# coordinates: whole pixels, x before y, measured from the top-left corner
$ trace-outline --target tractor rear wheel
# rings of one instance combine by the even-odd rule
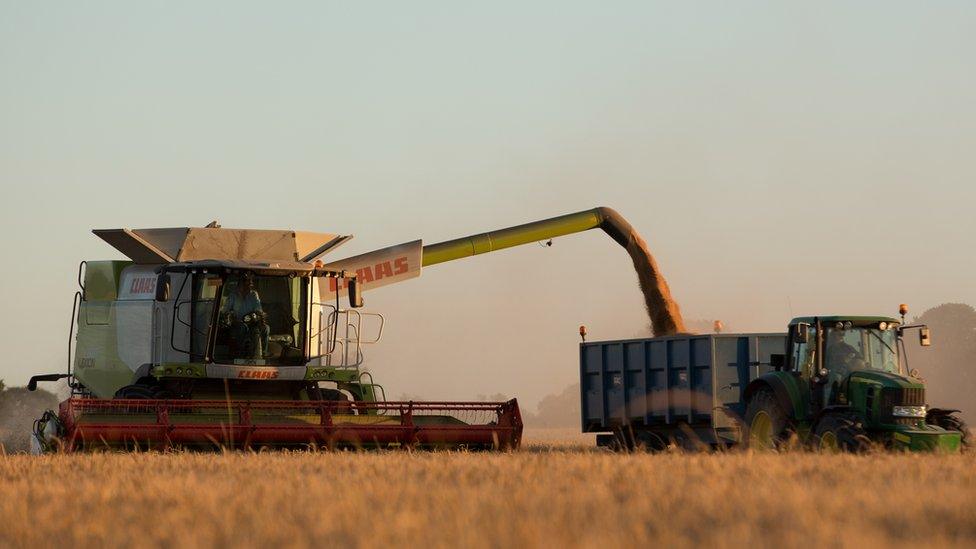
[[[961,435],[961,439],[960,444],[963,449],[968,448],[971,443],[968,426],[958,415],[958,410],[950,410],[934,408],[928,411],[926,419],[926,423],[938,426],[948,430],[960,431]]]
[[[777,401],[771,389],[762,387],[750,399],[747,405],[742,432],[742,444],[749,448],[760,450],[774,450],[788,438],[789,420],[786,413]]]
[[[827,414],[818,421],[814,430],[814,441],[816,448],[822,452],[833,453],[843,451],[857,453],[867,451],[871,445],[871,441],[862,425],[853,417],[840,414]]]

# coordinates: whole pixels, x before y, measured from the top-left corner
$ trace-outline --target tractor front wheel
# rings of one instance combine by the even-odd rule
[[[759,450],[773,450],[786,440],[788,433],[789,421],[786,413],[777,401],[772,391],[766,387],[757,391],[748,402],[744,420],[742,442],[746,447]]]
[[[818,450],[822,452],[833,453],[843,451],[857,453],[867,451],[871,445],[871,441],[862,425],[854,418],[838,414],[828,414],[819,420],[814,430],[814,441]]]

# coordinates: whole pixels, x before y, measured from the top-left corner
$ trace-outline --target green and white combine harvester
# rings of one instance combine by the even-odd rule
[[[340,235],[274,230],[227,229],[215,224],[200,228],[115,229],[92,231],[127,257],[129,261],[85,261],[79,266],[79,286],[72,316],[74,355],[64,373],[33,376],[28,387],[33,390],[39,381],[68,380],[73,396],[35,422],[33,442],[36,452],[107,448],[135,449],[301,447],[518,448],[523,427],[517,402],[391,402],[363,366],[363,347],[379,340],[383,330],[383,315],[362,312],[362,292],[420,276],[423,267],[600,227],[626,247],[633,229],[610,208],[595,209],[426,246],[418,240],[335,261],[322,260],[352,237]]]

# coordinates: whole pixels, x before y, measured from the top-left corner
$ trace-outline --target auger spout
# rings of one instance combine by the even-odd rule
[[[424,246],[422,263],[424,267],[481,254],[599,228],[627,250],[633,262],[654,334],[658,336],[670,335],[686,332],[678,304],[673,300],[668,284],[640,234],[616,211],[605,206],[588,210]]]

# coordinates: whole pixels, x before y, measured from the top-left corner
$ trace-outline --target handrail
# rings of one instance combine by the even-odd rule
[[[385,393],[385,390],[382,385],[375,383],[371,372],[366,371],[362,371],[359,376],[358,380],[361,385],[368,385],[374,388],[374,399],[376,395],[375,390],[377,387],[382,395],[381,402],[386,402],[387,400]],[[368,377],[368,383],[364,383],[366,377]]]
[[[376,344],[382,337],[385,325],[385,318],[381,313],[363,312],[353,309],[336,309],[331,304],[313,303],[331,309],[328,313],[328,321],[319,323],[324,327],[310,337],[319,337],[319,346],[321,346],[323,332],[330,342],[334,342],[328,351],[319,350],[319,354],[309,357],[310,360],[325,357],[327,366],[339,368],[358,368],[364,361],[363,345]],[[364,319],[375,316],[379,321],[378,327],[375,337],[370,339],[362,339]],[[339,338],[336,328],[339,323],[339,315],[345,316],[343,323],[343,336]],[[332,365],[333,359],[341,360],[340,364]]]
[[[86,288],[83,279],[83,274],[87,274],[87,261],[82,261],[79,263],[78,274],[78,284],[80,288],[82,297],[84,301]]]
[[[71,320],[69,327],[68,354],[67,372],[69,377],[73,375],[72,368],[72,344],[74,337],[74,328],[78,320],[78,316],[80,313],[79,306],[83,298],[83,291],[76,291],[73,300]]]

